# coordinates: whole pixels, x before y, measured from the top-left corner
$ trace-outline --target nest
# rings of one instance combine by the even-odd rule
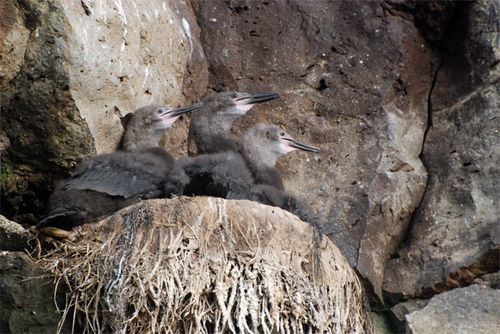
[[[356,276],[336,247],[328,240],[317,235],[311,227],[285,211],[246,201],[229,201],[211,198],[178,198],[167,200],[152,200],[125,209],[98,223],[81,226],[71,233],[73,241],[57,242],[52,250],[41,257],[40,262],[54,277],[57,285],[66,284],[66,305],[61,309],[62,315],[59,331],[65,321],[80,322],[85,333],[358,333],[371,332],[371,325],[364,306],[361,286]]]

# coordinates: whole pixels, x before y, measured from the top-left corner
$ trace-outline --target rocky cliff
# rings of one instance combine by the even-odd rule
[[[294,195],[306,200],[319,213],[322,231],[337,245],[371,290],[373,304],[387,310],[395,330],[405,326],[405,314],[424,307],[414,300],[426,300],[439,293],[481,281],[487,290],[498,285],[494,273],[499,271],[500,213],[497,202],[500,197],[499,86],[499,1],[493,0],[462,2],[382,1],[378,2],[322,1],[153,1],[147,2],[123,1],[8,0],[1,3],[0,58],[2,181],[2,214],[18,222],[33,224],[43,212],[43,204],[55,179],[68,174],[77,163],[94,154],[114,150],[122,131],[120,119],[136,107],[152,102],[176,105],[193,101],[211,90],[279,91],[281,100],[254,109],[235,127],[235,136],[256,120],[284,125],[291,133],[320,148],[322,153],[314,158],[298,153],[282,158],[280,165],[287,186]],[[187,152],[187,118],[175,126],[165,145],[178,156]]]

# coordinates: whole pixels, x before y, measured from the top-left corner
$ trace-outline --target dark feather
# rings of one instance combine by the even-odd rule
[[[49,204],[48,208],[49,214],[39,223],[38,227],[50,226],[68,230],[84,223],[98,220],[113,212],[117,211],[131,204],[138,202],[138,198],[132,198],[126,199],[119,196],[111,196],[101,193],[89,190],[68,190],[64,191],[57,191],[52,194],[49,200]]]
[[[164,191],[163,186],[173,168],[174,162],[170,155],[162,149],[150,149],[145,151],[135,152],[118,152],[101,155],[81,164],[72,176],[60,184],[60,190],[91,190],[113,196],[121,196],[125,198],[129,198],[139,196],[145,198],[150,198],[160,196]]]
[[[269,185],[277,189],[283,190],[285,189],[281,175],[280,171],[274,167],[268,167],[252,168],[253,164],[249,163],[248,165],[250,168],[256,184],[260,184]]]
[[[224,152],[229,151],[238,152],[238,145],[235,140],[226,136],[218,135],[214,135],[209,137],[207,136],[202,138],[195,135],[195,141],[198,150],[198,154],[210,154]]]
[[[302,202],[284,190],[273,187],[269,185],[264,185],[261,184],[253,186],[252,191],[254,200],[264,204],[279,207],[294,214],[302,220],[308,222],[315,224],[317,223],[317,218],[312,209],[306,204]]]
[[[190,179],[190,183],[187,184],[184,190],[184,194],[190,196],[199,195],[212,196],[233,199],[237,199],[250,198],[251,194],[252,178],[250,171],[248,170],[242,157],[238,154],[234,152],[226,152],[222,153],[201,155],[194,157],[186,158],[180,161],[186,173]]]
[[[167,197],[173,194],[182,194],[182,190],[189,180],[184,171],[172,158],[167,152],[159,148],[152,148],[142,151],[124,152],[122,151],[98,156],[80,165],[73,175],[68,179],[61,182],[59,186],[49,199],[47,217],[40,222],[39,226],[51,226],[69,230],[73,227],[81,224],[98,220],[125,207],[144,199]]]

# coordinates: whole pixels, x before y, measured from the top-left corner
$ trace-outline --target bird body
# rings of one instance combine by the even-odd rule
[[[255,184],[259,184],[268,185],[273,187],[277,189],[283,190],[285,189],[282,176],[280,171],[276,167],[272,167],[264,165],[260,165],[251,161],[247,157],[245,160],[249,169],[250,169]]]
[[[232,137],[230,131],[235,121],[243,116],[256,104],[272,100],[278,98],[279,94],[273,93],[252,94],[237,92],[224,92],[210,95],[203,100],[203,106],[192,115],[189,133],[196,144],[197,150],[197,154],[206,154],[230,151],[238,152],[238,144]]]
[[[94,158],[81,164],[73,174],[60,185],[59,189],[64,190],[91,190],[107,194],[113,196],[120,196],[127,198],[138,196],[147,196],[152,197],[163,191],[161,186],[165,181],[174,165],[174,159],[165,151],[159,148],[146,149],[148,150],[127,152],[124,151],[101,155]]]
[[[121,196],[113,196],[96,191],[88,190],[74,190],[72,189],[63,191],[56,191],[49,197],[48,214],[38,225],[39,228],[48,227],[55,227],[61,229],[68,230],[84,223],[96,221],[111,213],[133,204],[137,202],[136,198],[125,198]]]
[[[67,179],[59,182],[54,193],[50,196],[48,206],[48,215],[39,223],[40,227],[51,226],[68,229],[81,224],[97,220],[124,207],[145,199],[169,196],[173,194],[181,194],[184,186],[189,180],[181,166],[177,164],[168,152],[157,146],[166,128],[170,127],[181,114],[196,108],[199,104],[185,108],[171,109],[154,105],[138,109],[132,116],[127,124],[122,140],[122,151],[97,156],[80,164],[72,175]]]
[[[251,199],[260,203],[281,208],[294,214],[302,220],[308,222],[316,222],[316,217],[310,207],[283,189],[279,189],[271,185],[263,184],[255,184],[251,190],[252,195]]]
[[[283,155],[298,149],[313,152],[319,152],[319,149],[299,142],[290,136],[278,126],[273,125],[257,124],[248,130],[243,137],[241,145],[242,154],[248,167],[252,174],[254,184],[251,189],[252,199],[261,203],[278,207],[293,213],[304,221],[315,222],[316,219],[310,207],[285,191],[281,174],[276,167],[277,160]]]
[[[247,199],[251,198],[251,190],[253,183],[253,177],[248,169],[244,160],[240,154],[232,151],[210,154],[205,154],[194,157],[189,157],[181,160],[180,163],[191,181],[184,188],[184,195],[192,196],[201,195],[219,197],[230,199]]]
[[[253,178],[244,159],[239,152],[238,143],[231,137],[230,130],[235,121],[246,114],[254,104],[276,99],[279,95],[274,93],[252,94],[237,92],[225,92],[211,95],[203,100],[203,107],[193,114],[191,120],[190,133],[197,146],[198,156],[190,157],[182,160],[182,165],[186,173],[190,178],[190,182],[184,189],[184,195],[203,195],[235,199],[252,198],[251,189],[253,185]]]

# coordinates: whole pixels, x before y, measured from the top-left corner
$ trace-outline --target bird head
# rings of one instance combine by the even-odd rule
[[[209,109],[215,113],[221,113],[243,115],[256,104],[272,100],[278,98],[280,94],[274,93],[266,93],[252,94],[233,91],[228,92],[223,92],[210,95],[203,100],[205,109]]]
[[[300,150],[317,153],[320,152],[318,148],[307,145],[296,140],[280,127],[273,125],[258,124],[249,129],[245,134],[242,142],[243,149],[248,157],[253,160],[260,160],[257,162],[270,166],[274,166],[280,156],[296,150]]]
[[[177,119],[182,115],[197,108],[201,107],[202,103],[198,103],[185,107],[175,108],[167,106],[153,105],[146,106],[138,109],[131,115],[125,125],[125,130],[122,139],[122,148],[126,150],[141,148],[157,147],[159,142],[162,138],[166,129],[170,128]]]

